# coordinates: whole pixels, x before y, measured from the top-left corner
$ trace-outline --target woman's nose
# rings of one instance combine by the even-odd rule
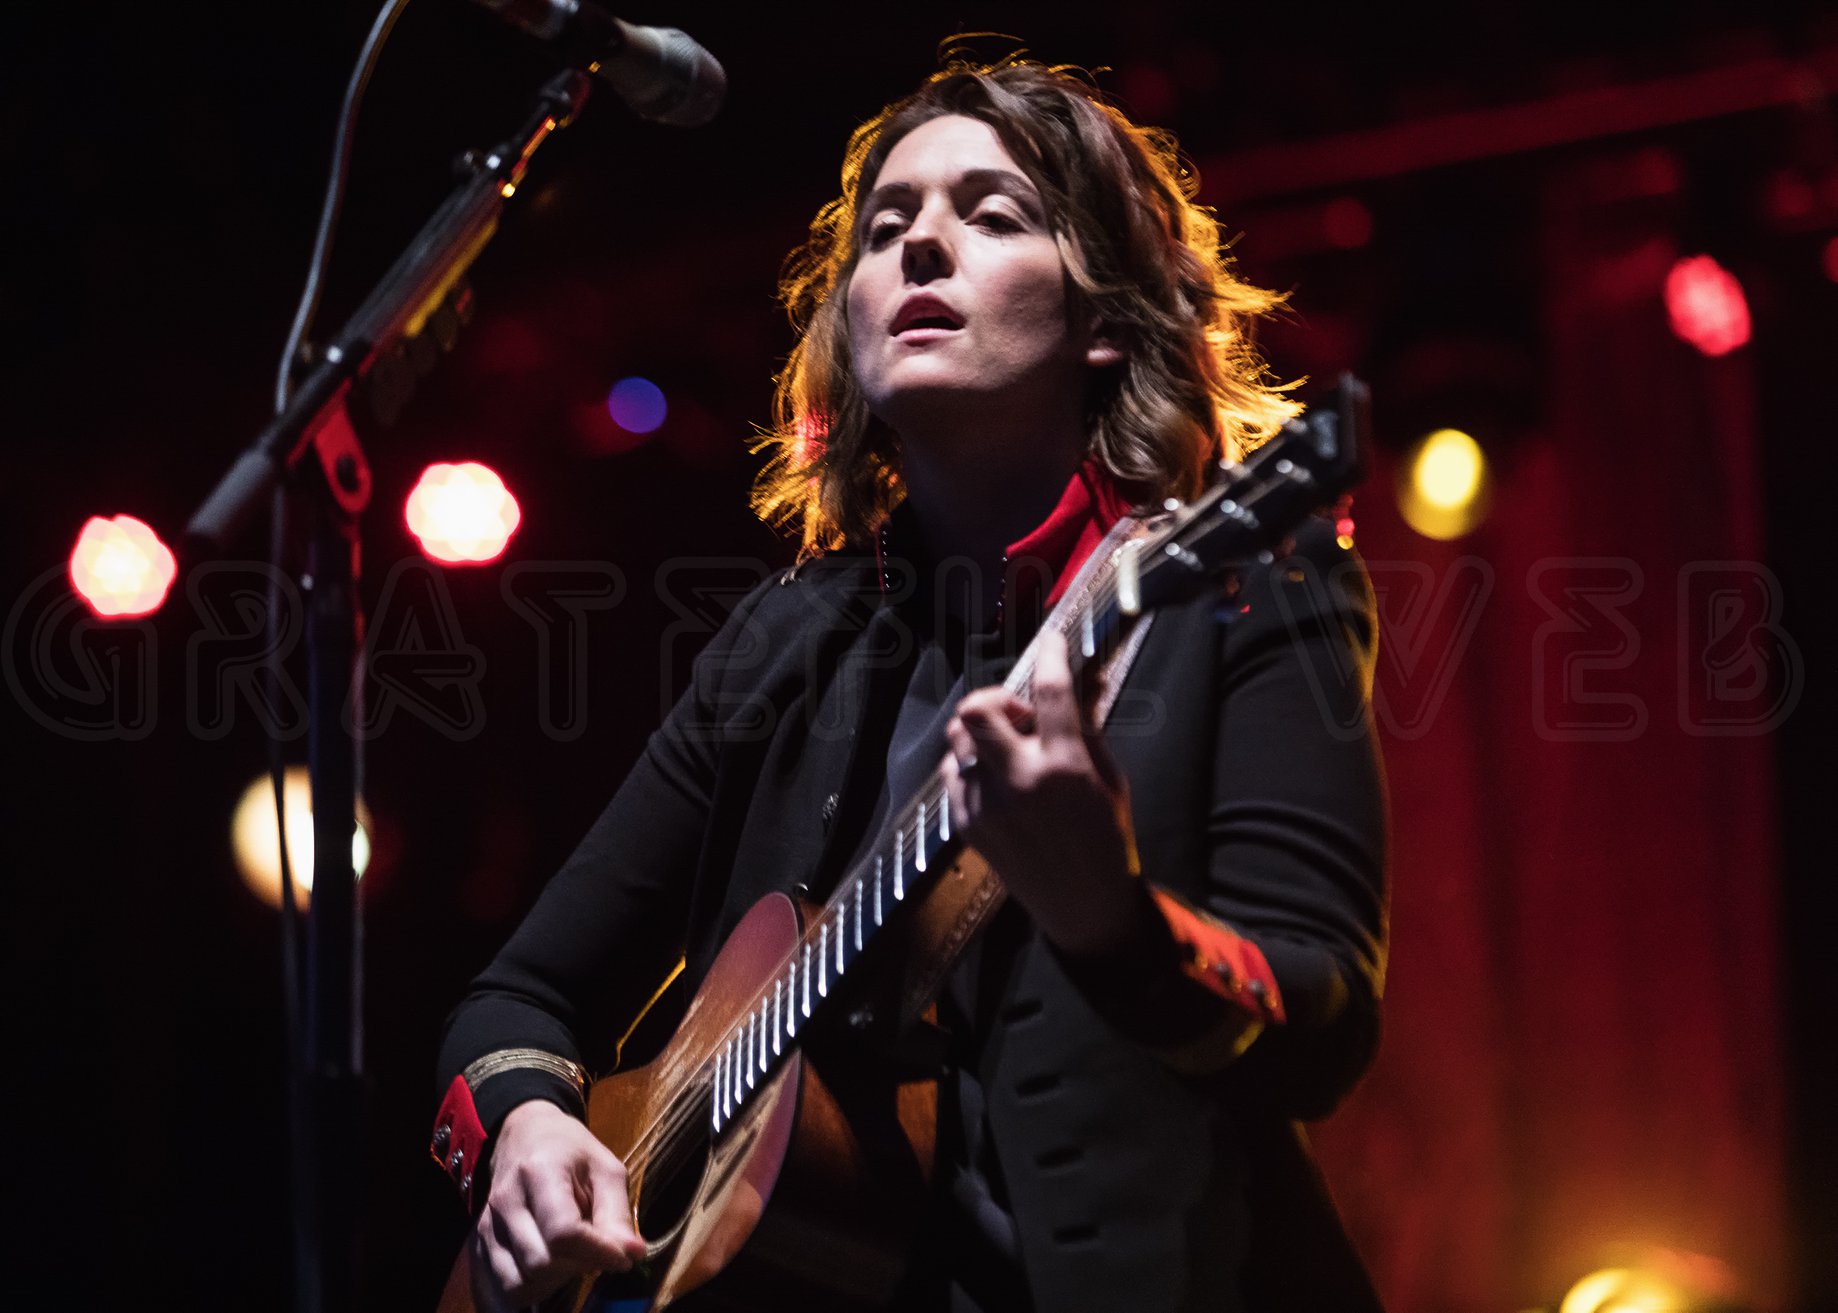
[[[948,275],[952,271],[953,260],[946,220],[937,213],[936,207],[927,205],[917,214],[903,237],[902,268],[908,281],[924,282]]]

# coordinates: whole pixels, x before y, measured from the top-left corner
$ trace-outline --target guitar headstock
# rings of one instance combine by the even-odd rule
[[[1229,564],[1259,551],[1276,550],[1308,513],[1337,501],[1356,485],[1362,473],[1361,448],[1369,421],[1370,389],[1351,374],[1343,374],[1323,402],[1287,424],[1241,463],[1222,463],[1219,479],[1194,502],[1169,506],[1167,523],[1135,545],[1118,594],[1127,615],[1188,593]]]

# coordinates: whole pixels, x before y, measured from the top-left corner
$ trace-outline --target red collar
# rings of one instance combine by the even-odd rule
[[[1073,577],[1110,528],[1131,509],[1133,499],[1097,456],[1087,456],[1066,485],[1055,507],[1039,525],[1007,548],[1003,559],[1003,614],[1027,619],[1031,625],[1058,601]],[[915,545],[904,505],[890,517],[875,541],[876,561],[883,597],[888,592],[888,556],[914,554],[899,549]]]

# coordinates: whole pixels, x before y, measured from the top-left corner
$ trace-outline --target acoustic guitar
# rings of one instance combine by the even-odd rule
[[[902,1064],[894,1039],[912,1027],[965,942],[1001,897],[999,881],[953,831],[942,775],[936,771],[888,822],[822,906],[772,894],[750,909],[722,949],[670,1041],[654,1062],[595,1082],[588,1100],[588,1127],[625,1165],[635,1218],[649,1251],[631,1273],[579,1282],[540,1305],[544,1313],[660,1313],[692,1292],[696,1309],[860,1310],[883,1306],[906,1267],[910,1243],[927,1206],[936,1108],[935,1066]],[[1042,626],[1067,635],[1074,679],[1088,678],[1140,636],[1155,607],[1195,593],[1229,567],[1255,555],[1266,561],[1304,516],[1343,497],[1356,481],[1369,392],[1345,374],[1331,396],[1238,463],[1221,462],[1210,488],[1192,503],[1170,502],[1124,520],[1097,548]],[[473,1313],[468,1257],[462,1252],[448,1280],[439,1313]],[[1020,658],[1004,686],[1030,701],[1038,638]]]

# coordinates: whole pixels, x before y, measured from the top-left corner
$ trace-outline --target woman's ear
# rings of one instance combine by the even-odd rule
[[[1085,357],[1087,365],[1095,367],[1108,367],[1122,363],[1125,354],[1116,336],[1109,326],[1100,321],[1093,325]]]

